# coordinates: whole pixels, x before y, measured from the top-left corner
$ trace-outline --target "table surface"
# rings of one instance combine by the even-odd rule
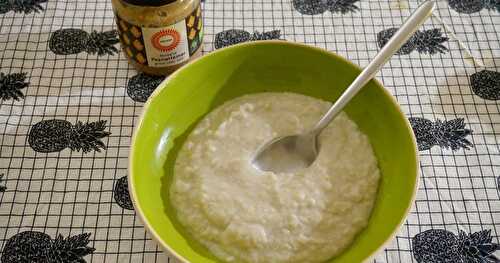
[[[25,72],[28,86],[20,90],[25,96],[17,100],[0,98],[0,175],[4,173],[0,186],[0,244],[6,254],[20,242],[13,236],[23,231],[43,231],[54,240],[59,233],[64,237],[81,235],[80,245],[96,249],[83,258],[88,262],[172,262],[155,243],[127,202],[126,179],[128,155],[132,133],[144,103],[133,101],[126,93],[128,80],[138,73],[128,65],[124,54],[98,56],[82,52],[76,55],[56,55],[49,48],[50,33],[62,28],[104,31],[116,28],[110,0],[49,0],[38,13],[8,12],[0,15],[0,72],[8,74]],[[486,8],[471,14],[457,13],[449,1],[441,1],[433,17],[424,25],[420,40],[433,34],[445,48],[442,53],[426,54],[424,41],[416,42],[411,53],[394,57],[377,76],[395,97],[414,125],[421,149],[421,182],[413,209],[395,238],[375,257],[374,262],[418,262],[429,252],[412,246],[412,242],[426,242],[443,234],[452,240],[461,231],[472,234],[478,232],[487,237],[478,243],[499,242],[500,230],[500,107],[498,79],[494,88],[487,91],[483,80],[479,89],[472,89],[471,75],[483,70],[500,71],[500,13]],[[414,0],[362,0],[354,4],[360,8],[357,12],[340,13],[330,1],[328,7],[333,8],[315,15],[303,14],[305,0],[208,0],[203,5],[205,33],[204,54],[213,51],[216,34],[225,30],[240,29],[251,33],[280,30],[281,38],[317,46],[339,54],[363,66],[378,52],[377,35],[380,31],[399,25],[419,3]],[[41,121],[52,119],[65,120],[73,124],[104,120],[110,135],[102,139],[107,149],[85,153],[65,149],[52,153],[42,153],[29,145],[28,135],[33,126]],[[34,235],[26,232],[24,238],[33,243]],[[0,81],[0,90],[9,86]],[[88,245],[85,238],[84,233],[90,233]],[[339,5],[350,1],[340,0]],[[439,39],[440,35],[449,39]]]

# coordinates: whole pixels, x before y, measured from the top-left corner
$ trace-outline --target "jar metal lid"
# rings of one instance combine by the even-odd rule
[[[178,1],[176,0],[122,0],[125,2],[133,5],[142,6],[160,6],[172,3]]]

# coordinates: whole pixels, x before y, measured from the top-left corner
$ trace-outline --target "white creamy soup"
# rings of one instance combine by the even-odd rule
[[[367,224],[375,201],[380,174],[375,156],[368,138],[345,113],[341,113],[320,135],[320,152],[316,161],[308,168],[292,174],[278,174],[256,170],[250,163],[252,156],[260,145],[277,136],[299,133],[311,129],[332,103],[302,95],[290,93],[260,93],[240,97],[223,104],[205,117],[191,133],[180,151],[175,165],[173,182],[170,191],[170,197],[180,222],[196,240],[203,244],[215,255],[223,260],[231,262],[321,262],[337,255],[349,246],[356,236]]]

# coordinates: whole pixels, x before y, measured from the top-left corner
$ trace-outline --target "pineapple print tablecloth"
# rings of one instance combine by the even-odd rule
[[[0,0],[0,262],[38,262],[49,257],[54,262],[70,262],[71,257],[89,262],[168,262],[174,259],[163,253],[143,228],[128,198],[126,175],[130,139],[144,101],[161,79],[137,74],[128,64],[123,54],[116,52],[116,29],[110,0],[77,1],[73,0]],[[500,86],[500,9],[498,0],[442,0],[435,14],[378,76],[399,102],[410,119],[418,139],[421,152],[421,183],[413,209],[395,238],[374,258],[375,262],[465,262],[497,262],[500,232]],[[205,36],[204,53],[238,42],[277,38],[306,43],[337,52],[364,67],[392,32],[419,3],[414,0],[207,0],[203,5]]]

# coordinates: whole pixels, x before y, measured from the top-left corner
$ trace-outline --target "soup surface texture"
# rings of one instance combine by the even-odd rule
[[[320,135],[320,152],[318,158],[309,168],[290,174],[279,174],[259,171],[251,165],[250,161],[257,148],[275,137],[303,132],[311,128],[328,109],[331,103],[302,95],[290,93],[259,93],[240,97],[225,103],[207,115],[193,130],[179,152],[174,169],[174,177],[170,190],[170,198],[179,221],[193,237],[220,259],[231,262],[321,262],[341,253],[367,224],[375,201],[380,174],[375,156],[368,138],[345,113],[341,113]]]

